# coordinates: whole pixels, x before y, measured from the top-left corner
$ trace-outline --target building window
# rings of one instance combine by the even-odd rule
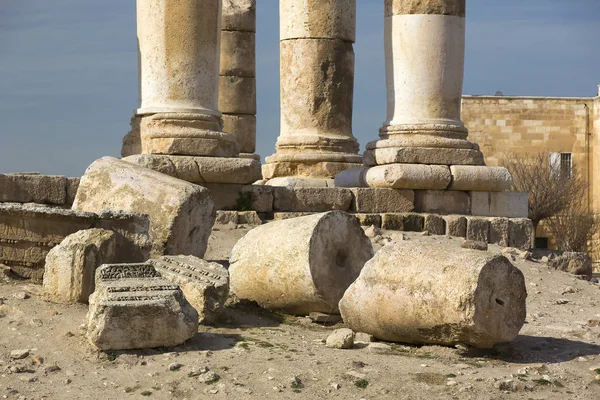
[[[572,177],[572,153],[550,153],[550,163],[551,173],[553,177],[562,178],[568,178]]]
[[[535,240],[534,248],[541,249],[548,249],[549,242],[548,238],[544,237],[536,237]]]

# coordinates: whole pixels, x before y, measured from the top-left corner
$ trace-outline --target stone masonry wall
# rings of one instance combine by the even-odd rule
[[[62,176],[46,175],[42,175],[35,173],[16,173],[12,174],[0,174],[0,202],[49,204],[47,205],[70,207],[74,200],[79,184],[80,178],[70,178]]]

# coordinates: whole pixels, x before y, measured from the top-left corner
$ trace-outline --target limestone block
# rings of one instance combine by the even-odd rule
[[[352,211],[363,213],[395,213],[410,212],[414,210],[414,191],[410,190],[389,189],[381,188],[355,188],[351,190],[354,196],[352,206]]]
[[[238,215],[236,211],[232,211],[218,210],[216,213],[215,225],[225,225],[232,224],[237,225],[238,221]]]
[[[252,77],[224,76],[219,76],[219,111],[223,113],[244,114],[256,115],[256,78]]]
[[[450,148],[409,147],[391,148],[369,148],[374,146],[368,143],[364,156],[365,165],[370,166],[392,164],[398,163],[405,164],[419,164],[442,165],[484,165],[484,161],[483,154],[478,150],[472,149]]]
[[[140,214],[109,211],[104,211],[98,214],[68,210],[68,209],[12,203],[0,203],[0,263],[11,267],[12,271],[19,277],[41,282],[44,272],[44,265],[47,254],[54,247],[61,243],[67,236],[82,230],[96,228],[111,230],[116,233],[116,258],[125,262],[136,262],[146,260],[149,256],[149,252],[151,245],[149,238],[149,222],[148,217]]]
[[[411,213],[403,213],[399,214],[391,213],[382,214],[382,229],[389,230],[405,231],[422,232],[424,228],[424,218],[422,215]]]
[[[223,124],[223,131],[228,133],[235,137],[235,138],[238,143],[241,153],[254,153],[256,150],[256,118],[254,115],[234,114],[222,114]]]
[[[313,212],[277,212],[273,214],[273,220],[275,221],[279,221],[296,218],[308,216],[316,214]]]
[[[253,226],[257,226],[262,224],[262,221],[260,217],[256,211],[239,211],[238,214],[238,224],[243,224]]]
[[[377,228],[381,228],[382,226],[382,218],[380,214],[373,214],[355,213],[354,216],[358,219],[361,226],[374,226]]]
[[[225,76],[252,77],[256,77],[255,42],[255,33],[251,32],[231,31],[221,31],[220,69],[220,75]]]
[[[314,212],[321,212],[334,210],[349,211],[351,207],[353,198],[352,193],[349,189],[337,188],[297,188],[275,187],[273,191],[274,195],[273,208],[274,211]]]
[[[280,36],[281,40],[295,39],[300,38],[315,38],[340,39],[351,42],[355,42],[356,22],[356,0],[310,0],[300,2],[296,0],[282,0],[280,3]]]
[[[116,234],[111,231],[100,229],[88,229],[69,235],[57,246],[51,249],[46,258],[43,280],[44,297],[48,300],[57,303],[87,303],[90,295],[94,290],[95,284],[95,272],[100,265],[115,262]]]
[[[467,217],[467,232],[466,239],[476,241],[481,241],[489,244],[490,238],[490,222],[487,218]]]
[[[365,178],[368,186],[374,188],[416,189],[446,189],[451,181],[450,169],[446,166],[419,165],[413,164],[392,164],[373,167],[366,172]]]
[[[527,218],[528,214],[528,194],[516,192],[482,192],[474,191],[470,193],[471,201],[471,215],[513,218]]]
[[[452,191],[419,190],[415,192],[415,210],[419,212],[443,214],[470,214],[470,198],[468,192]]]
[[[86,171],[81,181],[73,207],[74,210],[97,212],[108,209],[137,212],[147,214],[150,220],[150,236],[152,240],[152,256],[159,256],[165,254],[187,254],[202,257],[206,249],[209,237],[215,218],[214,204],[209,191],[199,186],[111,157],[104,157],[94,162]]]
[[[342,328],[336,330],[327,337],[326,342],[326,347],[338,349],[349,349],[353,347],[354,343],[355,333],[350,329]]]
[[[444,15],[465,17],[466,11],[466,4],[465,0],[385,0],[385,16],[388,17],[396,15],[407,15],[416,14],[418,15],[425,14]]]
[[[327,187],[335,187],[333,179],[314,177],[305,177],[300,176],[296,177],[281,177],[270,179],[264,185],[279,187],[298,188],[301,187],[317,188],[320,187],[324,188]]]
[[[334,183],[336,187],[341,187],[352,188],[357,187],[359,188],[368,187],[366,180],[366,175],[368,168],[360,167],[362,168],[353,168],[342,171],[335,176]]]
[[[508,247],[510,242],[509,241],[509,219],[505,218],[492,218],[490,221],[490,234],[489,243],[496,244],[503,247]]]
[[[510,172],[504,167],[475,166],[455,165],[450,167],[452,178],[452,182],[448,190],[477,191],[502,191],[511,189],[513,181]]]
[[[527,293],[523,274],[503,256],[474,250],[458,249],[450,253],[446,249],[419,242],[402,241],[383,247],[365,266],[360,276],[349,288],[340,302],[340,308],[345,324],[354,331],[369,333],[381,340],[420,344],[433,344],[452,345],[461,343],[480,348],[490,348],[497,343],[508,342],[514,339],[525,322]]]
[[[315,161],[308,158],[304,160],[284,161],[275,161],[272,159],[278,155],[266,157],[267,164],[262,165],[262,174],[265,179],[270,179],[280,177],[284,177],[301,178],[297,180],[299,181],[304,178],[326,180],[327,187],[334,186],[333,178],[341,172],[347,169],[355,168],[360,165],[360,156],[356,156],[358,160],[350,162],[324,161]],[[317,157],[327,158],[330,154],[322,153],[315,153]]]
[[[526,218],[513,218],[509,220],[509,246],[512,247],[521,249],[526,250],[532,247],[533,242],[533,238],[535,233],[533,229],[533,224],[531,220]]]
[[[444,219],[442,216],[434,214],[426,214],[424,217],[424,231],[426,231],[433,235],[444,235],[446,232],[446,224]]]
[[[66,204],[66,197],[67,179],[63,176],[56,176],[33,174],[0,174],[0,202],[34,203],[62,205]]]
[[[385,230],[404,231],[404,214],[394,214],[386,213],[382,215],[382,221],[381,228]]]
[[[443,217],[445,221],[447,229],[445,235],[465,238],[467,231],[467,218],[463,216],[457,215],[445,215]]]
[[[365,235],[358,221],[350,215],[338,210],[320,214],[269,223],[252,230],[237,243],[232,251],[229,272],[232,292],[239,298],[253,300],[268,309],[280,310],[292,314],[307,315],[311,312],[335,313],[339,301],[348,287],[358,276],[366,261],[373,257],[373,249],[370,241]]]
[[[224,305],[229,293],[229,273],[222,265],[212,262],[208,262],[193,256],[164,256],[157,259],[153,259],[148,261],[162,277],[179,286],[188,302],[196,309],[200,323],[214,322],[223,309]]]
[[[583,252],[566,252],[548,262],[549,267],[575,275],[581,275],[588,281],[592,279],[593,268],[592,265],[592,261],[589,255]]]
[[[68,177],[70,178],[66,178],[67,182],[66,191],[66,196],[65,205],[69,207],[72,206],[73,202],[74,202],[80,181],[80,177],[73,177],[75,178]]]
[[[222,21],[221,30],[236,31],[256,32],[256,0],[223,0],[222,11]]]
[[[424,217],[421,215],[413,213],[404,214],[404,231],[422,232],[424,229]]]
[[[87,338],[90,343],[101,350],[113,350],[147,348],[179,345],[196,335],[198,328],[198,314],[185,298],[178,286],[161,277],[150,264],[113,264],[100,266],[96,272],[96,291],[89,297],[90,305],[87,317]]]
[[[274,199],[273,188],[269,186],[256,185],[211,184],[203,184],[208,189],[209,189],[214,200],[216,210],[229,210],[246,211],[253,210],[257,212],[272,212]]]

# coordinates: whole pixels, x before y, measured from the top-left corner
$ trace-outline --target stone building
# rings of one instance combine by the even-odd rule
[[[600,132],[600,85],[599,96],[570,98],[566,97],[470,96],[462,96],[462,118],[469,131],[469,139],[479,144],[487,165],[501,165],[504,157],[509,153],[520,155],[534,154],[544,151],[551,153],[550,157],[560,162],[562,168],[576,168],[583,176],[588,185],[588,196],[585,200],[596,213],[600,213],[600,173],[596,172],[600,166],[600,141],[598,136]],[[539,244],[543,245],[548,236],[542,226],[537,233]]]

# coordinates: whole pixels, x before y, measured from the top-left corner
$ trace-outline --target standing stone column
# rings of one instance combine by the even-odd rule
[[[362,157],[358,155],[359,146],[352,133],[352,118],[354,75],[354,57],[353,44],[355,40],[356,12],[356,0],[280,0],[281,130],[276,153],[266,159],[267,164],[263,166],[263,175],[270,185],[314,186],[327,186],[335,175],[341,171],[361,165]]]
[[[453,175],[477,177],[477,183],[470,186],[468,182],[461,181],[460,190],[504,190],[510,187],[512,180],[507,170],[500,167],[485,167],[483,155],[476,144],[467,140],[468,132],[460,117],[464,69],[466,0],[385,0],[385,42],[387,97],[387,119],[380,131],[380,140],[368,143],[364,157],[365,164],[372,168],[366,171],[348,171],[336,179],[336,184],[363,186],[415,189],[452,189]]]
[[[223,0],[221,35],[221,41],[219,91],[219,109],[222,113],[223,123],[223,130],[235,137],[240,147],[240,157],[246,157],[260,159],[258,155],[253,154],[256,148],[256,75],[255,39],[256,33],[256,0]]]
[[[221,0],[137,0],[137,23],[139,58],[140,96],[141,105],[132,120],[132,131],[125,137],[122,152],[123,157],[136,154],[127,160],[194,183],[214,182],[239,183],[250,183],[260,178],[260,164],[254,160],[237,159],[239,146],[234,136],[222,131],[223,124],[218,107],[221,12]]]

